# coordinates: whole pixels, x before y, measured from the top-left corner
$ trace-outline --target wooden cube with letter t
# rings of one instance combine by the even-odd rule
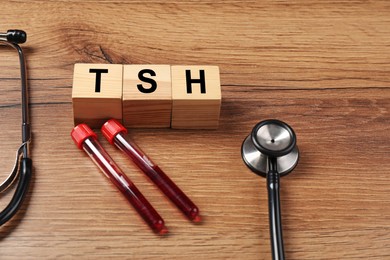
[[[113,118],[120,120],[122,120],[122,88],[123,66],[122,64],[75,64],[74,70],[72,96],[74,119],[75,124],[84,123],[88,124],[91,128],[100,128],[106,119]]]
[[[221,104],[221,90],[219,70],[219,66],[171,66],[172,84],[172,96],[173,100],[172,109],[172,116],[171,127],[178,129],[217,129],[219,122]]]
[[[159,127],[170,127],[172,106],[171,75],[171,65],[124,65],[123,86],[123,122],[125,127],[133,128],[140,127],[156,128]]]

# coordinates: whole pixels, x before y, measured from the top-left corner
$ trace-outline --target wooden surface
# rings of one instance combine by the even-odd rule
[[[286,259],[390,259],[390,159],[390,5],[388,1],[131,1],[74,1],[5,1],[1,3],[2,16],[1,31],[17,27],[28,32],[28,42],[23,45],[28,60],[33,141],[31,151],[34,164],[34,175],[31,189],[20,213],[10,222],[0,228],[0,259],[270,259],[267,202],[265,180],[251,173],[242,162],[240,151],[241,143],[258,121],[269,118],[277,118],[288,122],[296,132],[301,155],[299,164],[292,174],[282,179],[281,192]],[[89,158],[73,144],[69,134],[73,126],[71,95],[73,66],[76,62],[131,64],[195,64],[218,65],[221,71],[222,99],[220,127],[215,131],[206,130],[138,129],[131,132],[133,139],[198,205],[204,218],[201,225],[192,224],[118,151],[101,139],[102,143],[117,162],[162,215],[170,231],[170,236],[160,237],[153,234],[123,197],[109,184]],[[10,169],[16,147],[19,143],[20,119],[16,53],[1,47],[0,89],[1,143],[0,165],[2,179]],[[0,205],[4,206],[12,193],[1,195]]]

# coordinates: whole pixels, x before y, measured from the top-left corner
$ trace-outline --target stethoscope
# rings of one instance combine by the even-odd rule
[[[255,173],[267,179],[269,213],[270,231],[272,255],[274,260],[284,260],[284,252],[281,215],[279,190],[280,188],[280,177],[286,175],[292,171],[298,163],[299,155],[299,151],[296,142],[296,136],[292,128],[287,124],[278,120],[271,119],[263,121],[255,125],[250,135],[244,141],[242,145],[242,157],[246,165]]]
[[[27,193],[32,173],[32,161],[29,157],[29,144],[31,140],[31,133],[29,117],[28,94],[26,70],[25,60],[23,52],[21,48],[18,44],[26,42],[27,37],[26,32],[19,30],[8,30],[7,33],[0,33],[0,44],[2,44],[10,46],[17,50],[20,64],[21,84],[21,98],[22,120],[22,143],[17,150],[15,164],[10,174],[0,185],[0,194],[12,186],[13,183],[19,178],[14,194],[9,203],[0,213],[0,227],[14,216],[20,207]]]

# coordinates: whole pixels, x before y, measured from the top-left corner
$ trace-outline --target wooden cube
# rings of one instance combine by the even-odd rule
[[[171,66],[172,84],[172,96],[173,100],[172,107],[172,114],[171,127],[178,129],[216,129],[219,124],[219,120],[221,104],[221,89],[219,71],[219,66]]]
[[[93,128],[100,128],[106,119],[114,118],[122,121],[122,88],[123,64],[75,64],[74,70],[72,95],[74,119],[74,124],[85,123]]]
[[[125,127],[133,128],[142,127],[154,128],[163,127],[170,127],[172,106],[171,81],[171,72],[170,65],[124,65],[123,84],[123,122]]]

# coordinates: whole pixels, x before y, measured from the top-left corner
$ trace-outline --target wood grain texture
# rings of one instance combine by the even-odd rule
[[[27,30],[29,40],[24,46],[28,60],[33,141],[31,153],[34,165],[33,186],[21,211],[11,222],[0,228],[0,259],[270,259],[267,204],[265,180],[251,173],[243,164],[240,153],[240,145],[255,123],[265,118],[277,118],[288,122],[296,132],[301,153],[300,161],[294,173],[282,179],[281,192],[286,259],[390,259],[390,204],[389,200],[390,146],[390,3],[386,1],[208,1],[113,1],[42,1],[2,1],[2,31],[13,27]],[[198,205],[204,219],[202,225],[193,225],[122,155],[101,138],[103,145],[164,218],[170,231],[168,237],[159,237],[153,234],[126,201],[101,175],[94,164],[71,142],[70,133],[73,125],[71,95],[73,65],[80,63],[148,64],[199,64],[220,66],[222,97],[220,125],[217,130],[136,129],[130,132],[139,145]],[[2,91],[0,106],[1,129],[0,142],[3,151],[0,155],[1,177],[5,177],[19,142],[20,120],[17,60],[13,51],[0,47],[0,87]],[[1,195],[0,206],[4,206],[12,193]]]

